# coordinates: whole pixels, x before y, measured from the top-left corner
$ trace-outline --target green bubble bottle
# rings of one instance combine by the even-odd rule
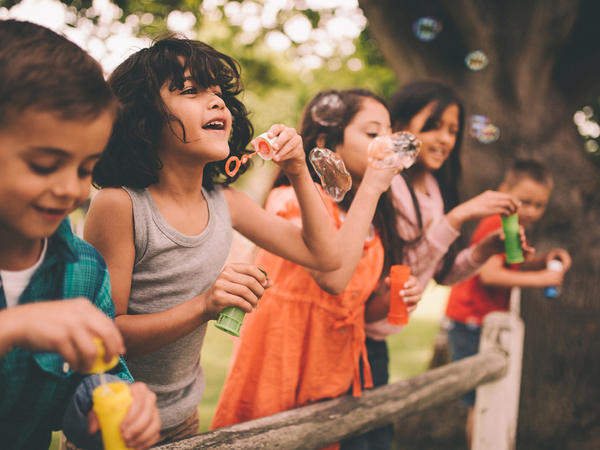
[[[240,337],[240,331],[243,321],[245,315],[245,311],[238,307],[232,306],[224,309],[218,316],[215,327],[227,333],[236,337]],[[266,271],[259,269],[265,276],[267,276]]]
[[[505,237],[504,244],[505,246],[506,262],[510,264],[523,262],[524,260],[520,239],[519,230],[518,214],[514,214],[509,216],[501,216],[502,227]]]

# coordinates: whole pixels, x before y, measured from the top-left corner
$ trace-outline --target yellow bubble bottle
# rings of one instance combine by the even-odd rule
[[[93,339],[98,351],[96,359],[92,367],[88,371],[88,373],[102,373],[107,371],[111,369],[116,366],[119,360],[118,356],[115,355],[108,363],[104,361],[105,349],[103,343],[101,339],[97,337],[93,338]]]
[[[129,387],[125,382],[112,382],[107,384],[103,384],[95,388],[92,394],[93,400],[93,408],[97,415],[99,421],[104,447],[107,450],[128,450],[120,431],[120,425],[126,414],[132,402],[132,398]]]

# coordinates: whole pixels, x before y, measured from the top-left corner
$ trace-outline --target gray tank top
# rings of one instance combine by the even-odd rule
[[[148,190],[124,188],[131,198],[133,210],[135,256],[130,297],[128,307],[128,314],[147,314],[167,310],[206,291],[215,281],[223,268],[231,246],[232,232],[229,210],[221,187],[217,187],[210,192],[202,190],[208,204],[209,216],[208,225],[202,233],[196,236],[187,236],[174,229],[161,215]],[[135,380],[145,382],[156,395],[163,429],[178,425],[193,414],[201,399],[205,388],[205,379],[200,363],[201,350],[206,330],[206,322],[186,336],[150,354],[127,360],[128,366]]]

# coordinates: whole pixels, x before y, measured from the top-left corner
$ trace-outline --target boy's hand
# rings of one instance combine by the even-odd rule
[[[564,276],[564,271],[557,271],[545,269],[538,272],[540,273],[539,277],[539,281],[542,286],[558,286],[562,285]]]
[[[59,353],[70,365],[73,370],[84,371],[92,366],[97,356],[97,347],[93,339],[98,336],[103,342],[105,349],[105,362],[109,362],[115,355],[119,355],[125,353],[125,346],[121,335],[112,320],[96,307],[89,300],[82,298],[78,299],[42,302],[17,306],[6,311],[12,315],[10,327],[15,327],[15,337],[13,345],[34,350]]]
[[[572,261],[569,253],[565,250],[561,248],[556,248],[550,250],[547,254],[545,259],[546,265],[552,260],[555,259],[560,260],[563,265],[563,273],[569,270],[572,264]]]
[[[268,138],[275,138],[272,144],[274,151],[273,161],[277,163],[286,174],[291,176],[298,175],[307,169],[305,155],[302,143],[302,139],[295,129],[281,124],[276,124],[271,126],[268,132]]]
[[[232,306],[236,306],[247,312],[252,312],[267,288],[271,286],[271,282],[258,267],[250,264],[242,263],[227,264],[211,288],[203,295],[199,296],[204,302],[204,315],[207,320],[215,318],[224,308]]]
[[[120,425],[121,434],[127,447],[135,449],[146,449],[157,443],[160,437],[160,432],[161,424],[158,410],[156,406],[156,395],[143,383],[138,382],[129,385],[130,391],[133,399],[126,415]],[[92,434],[96,433],[100,428],[96,413],[92,409],[88,415],[88,432]]]
[[[418,280],[415,276],[411,275],[401,291],[400,294],[407,305],[407,310],[410,314],[416,309],[418,304],[422,298],[422,291],[418,282]]]
[[[498,230],[491,232],[474,245],[472,256],[474,261],[479,264],[483,264],[490,257],[496,254],[501,254],[505,252],[504,241],[505,237],[501,228]],[[521,246],[525,259],[530,258],[535,253],[535,249],[528,244],[526,237],[524,228],[519,225],[519,233]]]

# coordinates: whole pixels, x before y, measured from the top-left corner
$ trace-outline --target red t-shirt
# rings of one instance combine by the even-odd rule
[[[481,325],[484,317],[489,313],[493,311],[508,311],[509,305],[510,289],[483,285],[478,274],[468,280],[455,284],[452,288],[448,301],[446,311],[446,316],[455,321],[470,324]],[[500,215],[486,217],[479,224],[472,237],[471,244],[477,243],[489,234],[501,228],[501,224]]]

